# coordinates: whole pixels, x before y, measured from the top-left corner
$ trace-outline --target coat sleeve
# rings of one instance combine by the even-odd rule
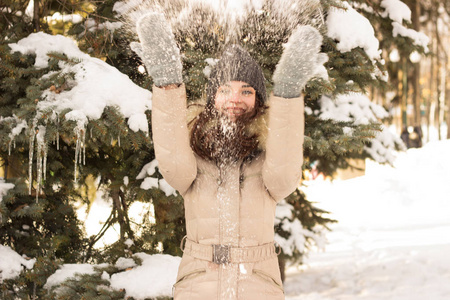
[[[196,177],[197,171],[197,166],[194,154],[190,146],[189,137],[189,131],[187,127],[186,112],[186,93],[185,86],[183,85],[178,88],[165,90],[154,86],[152,100],[152,131],[155,154],[158,164],[159,170],[165,179],[171,186],[179,191],[183,195],[190,186]]]
[[[266,158],[263,166],[262,173],[264,183],[269,193],[277,202],[291,194],[297,188],[301,178],[303,158],[304,120],[304,104],[303,97],[287,99],[278,97],[272,95],[269,104],[268,135],[266,143]]]

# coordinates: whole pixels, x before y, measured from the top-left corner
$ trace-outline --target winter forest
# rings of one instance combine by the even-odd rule
[[[323,38],[321,50],[325,58],[303,90],[305,105],[304,156],[301,181],[297,189],[277,205],[274,232],[280,253],[278,257],[286,300],[349,300],[450,299],[450,204],[450,142],[450,85],[447,81],[450,39],[450,0],[384,0],[217,0],[118,0],[96,1],[60,0],[1,0],[0,12],[0,299],[128,299],[132,300],[171,299],[181,255],[180,243],[186,234],[183,197],[160,174],[152,139],[152,81],[140,56],[136,24],[138,18],[151,11],[163,13],[171,27],[182,57],[183,77],[189,102],[204,98],[209,75],[226,45],[238,44],[244,47],[262,68],[268,93],[272,91],[274,84],[272,77],[289,36],[298,25],[310,25],[318,30]]]

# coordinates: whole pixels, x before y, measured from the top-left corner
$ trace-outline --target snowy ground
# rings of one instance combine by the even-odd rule
[[[333,212],[331,216],[340,221],[328,235],[329,244],[324,251],[310,253],[303,267],[288,269],[285,287],[287,300],[404,300],[450,300],[450,140],[428,144],[422,149],[412,149],[398,157],[394,168],[369,163],[365,176],[345,181],[325,182],[314,182],[307,189],[309,199],[316,202],[318,206]]]

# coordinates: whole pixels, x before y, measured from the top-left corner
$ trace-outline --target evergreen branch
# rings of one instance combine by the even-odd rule
[[[103,226],[97,235],[89,242],[87,251],[85,256],[84,259],[85,262],[89,260],[91,258],[93,246],[101,239],[106,232],[112,225],[113,222],[112,222],[114,215],[114,210],[112,210],[110,215],[105,222]]]

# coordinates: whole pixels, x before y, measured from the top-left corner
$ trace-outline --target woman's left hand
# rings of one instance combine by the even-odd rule
[[[299,97],[303,88],[308,80],[314,75],[316,68],[324,63],[324,54],[319,54],[322,41],[322,37],[318,30],[311,26],[307,25],[297,27],[293,32],[286,45],[281,58],[277,66],[273,76],[274,86],[274,95],[286,98],[294,98]]]

